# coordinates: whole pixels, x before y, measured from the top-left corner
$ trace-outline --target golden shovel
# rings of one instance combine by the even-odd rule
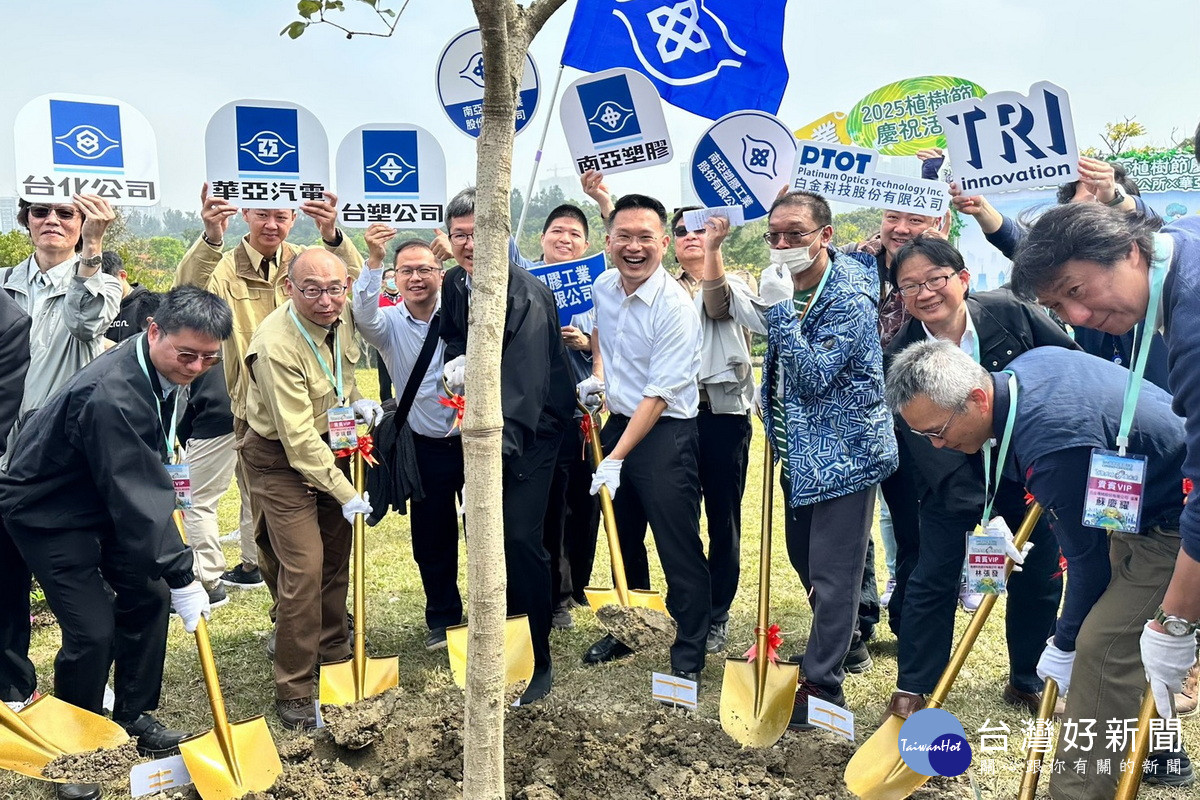
[[[1148,684],[1144,693],[1134,736],[1128,755],[1129,768],[1121,775],[1113,800],[1136,800],[1143,774],[1143,765],[1149,753],[1150,745],[1150,723],[1158,714],[1151,688]]]
[[[398,685],[398,656],[374,657],[368,658],[365,653],[366,612],[365,607],[365,523],[363,514],[356,514],[353,526],[354,615],[355,621],[352,655],[348,660],[320,665],[319,696],[321,705],[343,705],[359,701],[365,697],[379,694]],[[355,449],[352,467],[356,492],[362,497],[366,486],[364,456],[361,449]]]
[[[599,494],[610,556],[614,588],[585,587],[584,592],[589,605],[593,611],[599,611],[602,607],[615,604],[625,608],[634,607],[646,608],[668,615],[664,598],[659,592],[652,590],[629,589],[615,519],[612,498],[607,486],[601,486]],[[599,436],[598,406],[595,412],[580,402],[576,404],[586,416],[589,444],[594,468],[598,467],[604,457]]]
[[[1045,754],[1039,745],[1037,737],[1031,736],[1025,755],[1025,768],[1019,789],[1018,800],[1034,800],[1039,780],[1042,762]],[[1035,721],[1035,730],[1044,729],[1044,724],[1051,720],[1058,697],[1058,684],[1053,678],[1046,678]]]
[[[5,703],[0,703],[0,769],[11,770],[30,777],[47,780],[41,773],[45,766],[62,755],[118,747],[130,738],[121,726],[106,718],[47,695],[43,695],[18,712],[14,712]]]
[[[205,619],[201,618],[194,634],[214,724],[213,730],[180,741],[180,752],[196,788],[203,800],[232,800],[256,791],[264,791],[272,786],[282,771],[282,764],[264,717],[259,715],[233,723],[229,721],[215,665]],[[184,533],[181,512],[176,510],[174,518],[182,537]]]
[[[755,659],[731,658],[726,659],[719,711],[722,727],[731,738],[746,746],[770,747],[783,735],[789,723],[799,680],[799,665],[791,662],[779,663],[768,658],[768,634],[770,599],[770,573],[774,468],[769,437],[765,441],[763,477],[758,614],[755,632]]]
[[[929,777],[908,769],[899,752],[899,732],[905,720],[890,714],[885,721],[855,753],[844,771],[844,780],[849,791],[865,800],[903,800],[927,782]],[[926,708],[940,708],[945,701],[998,596],[990,593],[985,594],[928,701]],[[1028,540],[1042,513],[1041,505],[1035,502],[1030,506],[1020,527],[1014,537],[1014,545],[1019,551]],[[1013,563],[1010,558],[1006,563],[1006,576],[1011,574]]]

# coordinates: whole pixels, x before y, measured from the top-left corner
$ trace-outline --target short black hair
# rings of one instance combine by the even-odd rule
[[[169,334],[188,329],[215,339],[224,340],[231,336],[233,328],[232,312],[225,300],[205,290],[190,286],[178,286],[170,290],[160,302],[154,316],[154,321],[160,330]]]
[[[933,265],[952,268],[956,274],[967,268],[959,250],[944,239],[936,236],[917,236],[902,246],[891,261],[889,269],[889,279],[893,286],[898,286],[898,274],[903,263],[912,257],[923,256]]]
[[[476,203],[476,189],[473,185],[462,190],[447,203],[444,213],[444,218],[447,232],[455,218],[474,216]]]
[[[393,264],[402,252],[409,249],[417,248],[426,250],[432,252],[431,248],[429,243],[421,239],[413,238],[400,242],[396,247],[393,254]],[[394,266],[388,268],[394,270]]]
[[[1128,176],[1124,167],[1119,163],[1111,161],[1114,171],[1114,182],[1119,185],[1125,194],[1131,196],[1140,196],[1140,190],[1136,183]],[[1080,181],[1076,180],[1060,185],[1057,190],[1057,203],[1062,204],[1070,203],[1076,194]]]
[[[666,207],[655,198],[646,195],[636,194],[628,194],[620,197],[614,205],[613,211],[606,221],[606,229],[611,230],[618,213],[625,210],[645,209],[654,211],[665,231],[667,220]]]
[[[768,213],[768,220],[777,208],[788,206],[799,206],[808,209],[815,224],[823,228],[832,225],[832,211],[826,199],[818,194],[805,191],[791,191],[777,198],[772,204]]]
[[[1093,261],[1105,268],[1112,268],[1129,253],[1131,246],[1136,245],[1148,263],[1152,259],[1154,224],[1141,215],[1131,215],[1098,203],[1075,203],[1052,207],[1044,212],[1031,227],[1015,255],[1011,277],[1013,292],[1035,302],[1038,292],[1054,282],[1066,262],[1072,260]]]
[[[586,239],[590,234],[588,221],[585,214],[577,205],[566,203],[558,206],[551,211],[547,216],[541,233],[545,234],[549,229],[554,221],[561,218],[569,218],[580,223]]]
[[[124,268],[123,260],[117,252],[109,250],[102,251],[102,261],[101,268],[104,273],[111,276],[116,277]]]
[[[676,209],[672,215],[669,227],[673,230],[678,224],[685,212],[694,210],[698,210],[702,207],[693,205],[689,205]]]

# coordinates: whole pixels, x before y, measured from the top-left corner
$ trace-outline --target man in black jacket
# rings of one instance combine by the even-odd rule
[[[543,525],[555,462],[564,430],[573,421],[574,392],[554,299],[549,289],[530,273],[510,263],[501,368],[501,398],[504,423],[502,451],[508,614],[528,614],[533,643],[535,666],[533,677],[520,703],[537,701],[550,691],[552,680],[549,641],[552,612],[552,595],[549,556],[543,544]],[[475,191],[472,187],[457,194],[446,207],[446,221],[453,254],[459,266],[447,271],[443,284],[440,337],[446,342],[444,378],[453,391],[463,392],[471,280],[473,272]]]
[[[904,718],[925,705],[925,695],[932,691],[949,659],[966,534],[981,522],[985,493],[983,456],[934,447],[930,440],[941,437],[943,432],[914,431],[902,423],[897,428],[914,457],[908,466],[920,500],[918,557],[905,591],[899,634],[897,690],[887,710]],[[911,317],[900,330],[885,352],[885,372],[894,356],[913,343],[935,338],[953,341],[989,371],[1000,371],[1019,354],[1038,346],[1078,347],[1047,315],[1004,289],[967,295],[970,276],[958,251],[944,239],[919,236],[897,251],[890,278]],[[1010,579],[1006,629],[1011,673],[1003,694],[1005,701],[1037,712],[1041,683],[1035,670],[1047,637],[1051,633],[1062,589],[1062,579],[1051,577],[1057,569],[1057,547],[1045,521],[1033,532],[1031,550],[1022,570]],[[1024,489],[1017,481],[1001,480],[993,509],[1015,532],[1025,514]]]
[[[62,630],[62,645],[55,662],[55,695],[67,702],[99,714],[110,666],[116,661],[114,719],[126,728],[144,754],[163,755],[174,751],[187,733],[169,730],[148,713],[157,707],[160,694],[170,602],[192,632],[209,609],[207,593],[193,575],[193,557],[172,520],[177,491],[165,465],[171,460],[177,421],[185,405],[189,383],[220,360],[220,343],[232,332],[232,316],[223,300],[203,290],[185,286],[169,292],[146,333],[124,343],[83,368],[27,422],[17,439],[8,473],[0,477],[0,508],[14,542],[40,583]],[[116,593],[111,600],[105,583]]]
[[[154,314],[163,295],[149,290],[140,284],[130,283],[121,256],[114,251],[103,251],[102,256],[102,269],[104,273],[120,280],[122,288],[122,297],[118,314],[105,333],[105,338],[114,343],[119,343],[140,333],[148,327],[150,319]]]

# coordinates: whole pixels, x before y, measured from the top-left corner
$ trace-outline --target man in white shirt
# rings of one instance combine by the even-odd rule
[[[455,410],[438,402],[442,394],[441,377],[445,344],[438,336],[442,268],[426,242],[414,239],[398,244],[394,256],[396,283],[403,301],[392,307],[378,307],[386,244],[397,235],[395,229],[376,223],[367,229],[368,256],[365,269],[353,286],[353,307],[356,329],[376,349],[396,382],[397,426],[406,422],[410,429],[424,499],[412,499],[410,521],[413,549],[426,597],[427,649],[436,650],[446,646],[446,627],[462,623],[463,607],[457,584],[459,524],[454,498],[464,482],[461,438],[455,423]],[[433,348],[407,408],[400,407],[408,394],[412,374],[429,336],[433,336]]]
[[[593,290],[597,320],[593,335],[594,375],[578,385],[582,399],[606,391],[610,416],[601,434],[607,456],[596,470],[591,491],[606,485],[613,496],[617,527],[627,556],[625,566],[630,589],[650,589],[649,569],[641,542],[650,524],[668,585],[667,608],[679,627],[670,653],[673,675],[698,682],[704,662],[711,611],[711,580],[699,532],[700,497],[698,467],[698,379],[702,335],[699,317],[689,294],[665,271],[660,260],[668,242],[665,209],[655,198],[630,194],[619,199],[610,218],[605,248],[615,268],[597,277]],[[585,652],[584,664],[602,663],[631,653],[630,649],[609,635]]]

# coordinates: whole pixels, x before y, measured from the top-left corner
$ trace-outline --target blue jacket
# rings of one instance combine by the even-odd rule
[[[898,468],[898,456],[892,417],[883,399],[882,353],[876,327],[879,279],[851,258],[829,249],[829,278],[803,320],[799,320],[790,298],[767,309],[768,348],[763,367],[763,410],[768,434],[773,436],[774,426],[784,424],[787,434],[790,481],[788,503],[793,508],[843,496],[878,484]],[[784,420],[772,419],[771,400],[778,380],[783,382]]]
[[[1200,484],[1200,300],[1200,216],[1188,215],[1164,227],[1160,233],[1170,236],[1174,243],[1173,258],[1163,291],[1163,324],[1168,353],[1169,389],[1174,396],[1174,412],[1185,419],[1186,443],[1186,458],[1183,468],[1183,476]],[[1182,547],[1193,560],[1200,560],[1200,496],[1194,490],[1183,512],[1181,522]]]

